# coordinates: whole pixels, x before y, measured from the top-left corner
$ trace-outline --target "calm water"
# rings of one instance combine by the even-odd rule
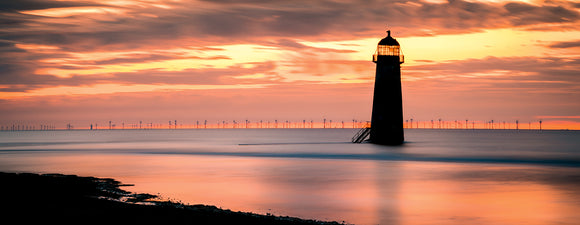
[[[209,204],[238,211],[247,211],[360,224],[578,224],[580,217],[580,131],[452,130],[406,130],[406,145],[399,147],[380,146],[369,144],[352,144],[348,142],[356,130],[350,129],[237,129],[209,130],[128,130],[0,132],[0,171],[77,174],[83,176],[111,177],[136,186],[125,188],[130,191],[150,193],[192,204]]]

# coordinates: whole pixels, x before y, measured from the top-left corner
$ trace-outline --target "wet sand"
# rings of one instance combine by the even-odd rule
[[[19,224],[339,224],[335,222],[326,222],[287,217],[240,212],[235,212],[205,205],[185,205],[169,201],[154,200],[158,196],[147,194],[136,194],[123,191],[120,187],[124,185],[115,180],[99,178],[57,174],[4,173],[0,172],[0,189],[2,209],[1,221]]]

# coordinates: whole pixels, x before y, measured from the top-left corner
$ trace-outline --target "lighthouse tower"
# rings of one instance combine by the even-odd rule
[[[377,144],[390,145],[400,145],[404,142],[403,119],[401,82],[401,74],[400,65],[405,61],[399,44],[391,35],[389,29],[388,35],[379,42],[376,52],[373,56],[373,60],[376,64],[376,73],[374,91],[370,136],[370,142]]]

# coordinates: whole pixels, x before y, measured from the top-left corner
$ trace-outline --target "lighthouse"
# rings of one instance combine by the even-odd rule
[[[398,42],[391,35],[390,29],[385,37],[378,43],[377,49],[373,57],[373,62],[376,63],[376,70],[374,90],[372,113],[370,133],[370,142],[377,144],[388,145],[400,145],[404,142],[403,119],[402,99],[401,78],[401,69],[400,65],[404,62],[404,58]]]

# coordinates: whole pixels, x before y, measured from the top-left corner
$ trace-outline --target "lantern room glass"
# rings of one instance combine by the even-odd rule
[[[400,46],[392,45],[378,45],[377,50],[377,55],[384,56],[399,56],[400,54]]]
[[[404,63],[404,56],[401,50],[399,45],[378,45],[375,54],[373,54],[373,62],[377,63],[378,57],[379,56],[399,56],[399,61],[400,63]]]

